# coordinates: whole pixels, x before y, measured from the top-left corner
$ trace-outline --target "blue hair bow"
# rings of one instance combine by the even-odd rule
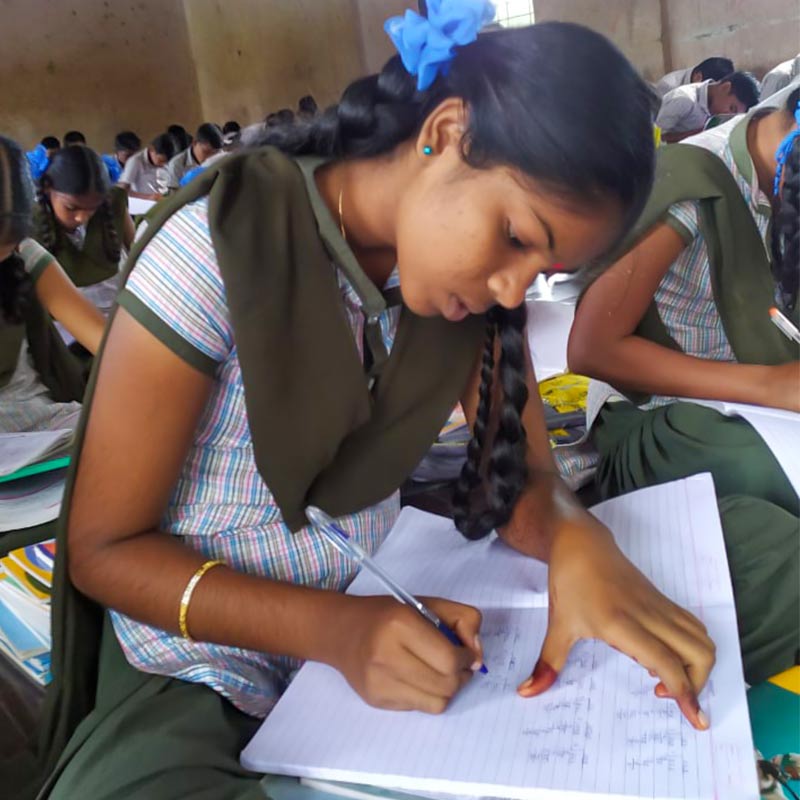
[[[26,156],[28,163],[30,172],[33,179],[38,182],[49,166],[50,162],[50,158],[48,157],[46,148],[41,143],[32,150],[27,152]]]
[[[392,17],[385,22],[384,29],[391,39],[401,57],[405,69],[412,75],[417,75],[417,89],[422,91],[428,88],[439,74],[446,75],[456,47],[465,45],[475,41],[481,27],[493,19],[495,12],[494,6],[487,0],[427,0],[427,18],[407,9],[404,16]]]
[[[777,196],[779,191],[781,179],[784,167],[793,145],[794,141],[800,134],[800,101],[798,101],[794,116],[797,126],[783,139],[778,148],[775,155],[777,163],[777,167],[773,187],[773,195]]]

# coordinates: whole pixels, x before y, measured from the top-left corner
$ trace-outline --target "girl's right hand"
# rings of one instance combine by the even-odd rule
[[[767,371],[767,379],[762,387],[763,397],[762,404],[768,407],[800,412],[800,361],[793,361],[779,365],[764,367]]]
[[[417,710],[435,714],[442,713],[452,698],[469,680],[483,662],[478,636],[481,620],[481,613],[473,607],[441,599],[423,599],[424,603],[457,633],[466,646],[456,647],[429,622],[413,609],[385,596],[349,597],[336,631],[331,631],[332,656],[327,661],[342,673],[349,683],[369,705],[396,710]]]

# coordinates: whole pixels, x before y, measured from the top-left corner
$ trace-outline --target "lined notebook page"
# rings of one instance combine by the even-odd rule
[[[676,599],[684,598],[708,628],[718,647],[718,661],[701,701],[712,722],[711,732],[697,733],[683,719],[674,703],[653,697],[654,679],[632,661],[598,641],[578,643],[556,685],[541,697],[526,700],[516,696],[515,687],[528,676],[539,653],[546,627],[545,591],[538,566],[497,542],[465,543],[444,520],[408,508],[379,555],[382,563],[411,588],[411,571],[420,572],[418,589],[473,602],[484,611],[482,636],[489,675],[477,675],[441,716],[383,711],[366,706],[337,671],[320,664],[306,664],[242,755],[242,763],[250,769],[331,780],[367,783],[411,791],[518,798],[686,798],[750,800],[758,797],[735,620],[711,478],[706,475],[638,492],[600,505],[597,513],[613,525],[619,541],[650,577]],[[361,574],[352,587],[357,591],[378,590]],[[505,572],[496,565],[504,561],[515,566]]]

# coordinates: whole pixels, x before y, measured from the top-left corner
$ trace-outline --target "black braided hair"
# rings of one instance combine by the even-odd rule
[[[800,285],[800,136],[795,138],[783,169],[783,184],[777,209],[773,215],[771,238],[772,264],[773,275],[777,285],[778,301],[786,311],[793,311],[797,302]],[[796,89],[789,96],[785,109],[793,115],[800,98],[800,89]]]
[[[655,159],[652,128],[656,102],[654,95],[623,55],[604,37],[584,27],[568,23],[548,22],[529,27],[486,32],[470,44],[457,49],[447,75],[439,75],[425,92],[416,89],[416,79],[405,70],[398,55],[390,59],[379,73],[355,81],[346,88],[338,104],[312,118],[246,131],[243,145],[272,145],[292,155],[314,154],[335,158],[368,158],[386,154],[417,134],[432,111],[447,97],[461,97],[467,109],[467,127],[461,142],[462,159],[474,169],[508,166],[534,179],[547,190],[563,197],[617,202],[625,212],[621,237],[639,216],[651,189]],[[525,308],[494,308],[488,312],[478,416],[466,463],[455,492],[454,515],[457,526],[467,538],[479,538],[508,520],[526,480],[526,435],[520,419],[526,401],[524,340]],[[490,451],[485,453],[492,417],[498,420]],[[493,415],[493,394],[501,405]],[[501,391],[494,392],[496,370]]]
[[[0,245],[16,245],[30,233],[33,203],[33,191],[25,155],[17,143],[0,135]],[[33,284],[19,255],[13,253],[0,263],[0,325],[22,323],[31,298]]]
[[[477,539],[509,521],[514,506],[527,480],[526,451],[526,433],[520,417],[528,398],[525,376],[524,334],[526,323],[526,307],[524,303],[513,310],[495,306],[487,313],[487,333],[482,362],[478,412],[472,439],[468,446],[467,458],[455,488],[453,500],[455,526],[469,539]],[[495,369],[494,356],[497,339],[500,343],[499,379],[502,390],[502,401],[497,418],[497,425],[484,479],[482,472],[486,436],[491,417]]]
[[[103,214],[104,230],[104,247],[107,257],[113,261],[118,261],[120,256],[119,236],[114,227],[108,196],[111,189],[111,184],[105,164],[93,150],[85,146],[64,147],[54,153],[48,167],[38,181],[36,196],[41,212],[37,221],[36,239],[48,250],[57,250],[63,235],[46,191],[51,190],[68,195],[79,196],[89,194],[99,194],[106,198],[96,213]]]

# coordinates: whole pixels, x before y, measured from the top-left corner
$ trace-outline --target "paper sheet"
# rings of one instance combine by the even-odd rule
[[[0,484],[0,532],[31,527],[57,519],[59,514],[66,482],[66,469],[58,470],[39,474],[6,483]]]
[[[146,213],[155,205],[155,201],[142,198],[129,197],[128,202],[128,210],[131,215],[141,215]]]
[[[72,440],[73,431],[67,429],[59,430],[0,434],[0,475],[8,475],[28,465],[66,453]]]
[[[527,303],[527,330],[529,346],[537,380],[542,381],[567,371],[567,345],[575,311],[574,302],[560,302],[539,300],[529,301]]]
[[[514,689],[532,671],[546,628],[546,577],[537,564],[509,550],[496,539],[472,544],[461,539],[446,520],[407,508],[377,558],[407,588],[474,602],[484,613],[482,636],[489,675],[477,675],[441,716],[383,711],[366,706],[337,671],[320,664],[306,664],[242,755],[242,763],[250,769],[331,780],[374,784],[411,791],[517,798],[679,798],[756,800],[758,794],[731,590],[711,477],[704,475],[638,492],[601,504],[596,513],[611,524],[623,548],[661,589],[689,608],[706,624],[718,647],[718,660],[701,701],[713,724],[710,732],[696,732],[683,719],[674,703],[653,697],[654,678],[631,660],[600,642],[578,643],[556,685],[542,697],[523,700]],[[363,572],[352,585],[355,594],[379,590]]]
[[[796,492],[800,495],[800,413],[745,404],[717,401],[695,400],[685,400],[713,408],[728,416],[740,416],[749,422],[762,438],[780,464]]]

